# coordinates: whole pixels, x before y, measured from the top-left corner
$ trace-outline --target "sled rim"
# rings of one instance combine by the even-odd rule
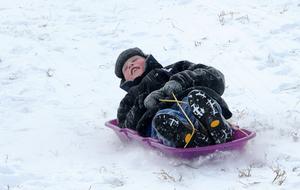
[[[248,141],[256,136],[256,132],[245,129],[240,128],[235,131],[235,139],[231,141],[224,143],[219,144],[200,147],[184,148],[169,147],[163,144],[157,139],[149,137],[143,137],[139,135],[137,131],[127,128],[122,128],[118,127],[117,119],[113,119],[106,122],[105,123],[106,126],[114,130],[114,131],[121,139],[125,139],[129,141],[134,140],[142,143],[142,144],[152,148],[157,149],[166,154],[178,157],[187,158],[192,158],[197,156],[206,155],[218,151],[240,150],[245,146]]]

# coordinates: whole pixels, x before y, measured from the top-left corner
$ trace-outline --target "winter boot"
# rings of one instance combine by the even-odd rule
[[[163,140],[163,144],[170,146],[179,148],[188,147],[206,146],[211,144],[213,143],[211,139],[206,135],[196,130],[194,134],[192,135],[193,130],[191,126],[186,126],[176,117],[172,115],[168,114],[158,114],[154,119],[154,127],[157,133],[159,139]]]
[[[205,126],[215,143],[216,144],[224,143],[232,139],[233,132],[227,121],[226,121],[222,115],[221,109],[220,106],[217,101],[212,98],[202,90],[192,90],[188,95],[188,102],[190,106],[195,117]]]

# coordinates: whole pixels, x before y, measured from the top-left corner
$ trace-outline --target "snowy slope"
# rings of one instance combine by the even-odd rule
[[[300,153],[298,153],[300,133],[300,0],[235,1],[159,0],[148,1],[144,0],[21,0],[8,1],[0,0],[0,183],[0,189],[19,190],[55,190],[150,189],[164,190],[169,189],[298,189],[300,185]],[[105,121],[115,118],[118,105],[125,93],[118,88],[119,81],[114,75],[114,63],[119,53],[124,49],[137,46],[141,48],[147,53],[151,53],[164,65],[183,59],[211,65],[221,70],[226,76],[227,88],[224,95],[235,116],[230,120],[242,127],[257,131],[257,137],[248,144],[245,152],[221,152],[189,161],[167,157],[156,151],[145,149],[136,144],[122,144],[113,132],[104,126]]]

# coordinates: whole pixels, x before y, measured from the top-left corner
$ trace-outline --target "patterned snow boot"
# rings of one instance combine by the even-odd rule
[[[222,115],[221,109],[217,101],[212,98],[203,91],[201,90],[192,90],[188,95],[188,102],[190,106],[195,117],[205,126],[215,143],[216,144],[218,144],[226,142],[231,140],[232,138],[233,132],[227,121],[226,121]]]
[[[205,146],[209,145],[213,143],[209,136],[204,134],[200,132],[196,129],[196,130],[193,136],[192,134],[193,130],[191,126],[187,126],[182,123],[178,118],[172,115],[168,114],[158,114],[154,119],[154,127],[157,133],[158,138],[162,140],[164,144],[173,147],[181,148],[186,147],[186,148],[191,147],[196,147]]]

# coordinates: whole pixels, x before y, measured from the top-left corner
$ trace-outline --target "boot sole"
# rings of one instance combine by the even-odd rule
[[[154,120],[157,132],[164,138],[168,141],[174,143],[176,148],[191,147],[197,147],[206,146],[212,143],[211,139],[207,136],[197,131],[196,130],[194,134],[192,137],[193,129],[189,126],[190,127],[184,126],[184,125],[179,119],[174,116],[166,114],[161,114],[157,116],[156,116],[155,120]]]
[[[191,92],[190,92],[188,96],[188,101],[194,115],[207,129],[209,133],[215,142],[216,144],[223,143],[232,138],[232,131],[229,126],[224,122],[226,122],[222,115],[219,111],[218,109],[216,100],[213,99],[202,91],[200,90],[195,90]]]

